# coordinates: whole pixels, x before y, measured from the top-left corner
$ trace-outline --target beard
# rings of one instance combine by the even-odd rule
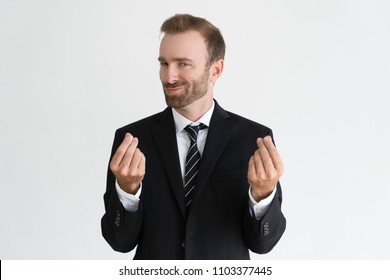
[[[208,90],[208,83],[210,74],[206,70],[199,79],[191,81],[181,80],[178,81],[173,84],[163,83],[163,89],[165,96],[166,103],[169,107],[174,108],[182,108],[205,96]],[[173,88],[176,87],[184,87],[183,92],[171,96],[166,92],[166,88]]]

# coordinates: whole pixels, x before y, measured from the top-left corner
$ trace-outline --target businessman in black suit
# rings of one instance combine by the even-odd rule
[[[102,234],[114,250],[127,253],[137,247],[135,259],[249,259],[249,250],[258,253],[267,253],[276,245],[285,230],[286,222],[281,210],[282,195],[279,180],[283,172],[283,165],[278,152],[273,143],[272,131],[267,127],[226,111],[213,98],[213,87],[223,70],[224,65],[225,43],[219,30],[207,20],[189,15],[175,15],[165,21],[161,27],[163,35],[160,46],[160,77],[168,107],[162,112],[118,129],[115,135],[107,178],[107,187],[104,199],[106,212],[102,218]]]

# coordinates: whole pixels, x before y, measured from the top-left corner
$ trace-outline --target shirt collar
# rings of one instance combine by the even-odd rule
[[[208,111],[198,120],[194,122],[191,121],[186,118],[180,114],[174,109],[172,109],[173,116],[175,124],[176,132],[176,134],[181,132],[186,126],[190,124],[193,125],[198,125],[202,123],[208,127],[209,127],[212,114],[214,110],[215,104],[214,100],[212,104],[212,105]]]

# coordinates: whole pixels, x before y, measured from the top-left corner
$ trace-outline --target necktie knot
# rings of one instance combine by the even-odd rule
[[[193,143],[197,142],[197,137],[200,130],[207,128],[207,126],[201,123],[201,124],[195,126],[189,125],[187,125],[184,129],[188,134],[190,138],[191,143]]]

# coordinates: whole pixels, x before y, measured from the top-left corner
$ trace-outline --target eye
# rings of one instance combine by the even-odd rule
[[[167,67],[168,65],[168,63],[164,62],[160,62],[160,67]]]
[[[186,62],[180,62],[179,65],[181,67],[185,67],[190,65]]]

